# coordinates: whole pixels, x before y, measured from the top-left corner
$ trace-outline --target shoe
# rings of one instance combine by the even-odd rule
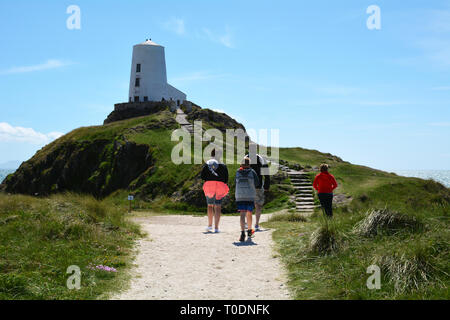
[[[245,232],[243,231],[242,230],[241,235],[239,239],[240,242],[244,242],[245,240]]]
[[[248,225],[249,224],[245,223],[245,229],[248,229]]]
[[[260,231],[261,230],[259,225],[255,225],[255,231]]]
[[[252,238],[254,234],[255,230],[254,232],[254,229],[248,229],[247,234],[248,234],[248,238]]]
[[[205,232],[212,232],[213,230],[213,228],[208,226],[208,228],[207,226],[205,230],[207,231]]]
[[[215,229],[214,233],[220,233],[219,229]]]

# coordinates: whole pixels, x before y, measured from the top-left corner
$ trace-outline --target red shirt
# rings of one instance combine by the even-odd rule
[[[315,176],[315,178],[313,184],[314,189],[318,190],[318,193],[332,193],[334,189],[338,186],[337,182],[333,175],[327,172],[322,172]]]

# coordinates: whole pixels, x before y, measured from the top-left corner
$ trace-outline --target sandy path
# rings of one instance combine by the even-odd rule
[[[138,244],[138,252],[130,286],[127,290],[116,295],[113,299],[264,299],[290,299],[284,280],[283,270],[279,261],[274,256],[273,244],[271,235],[272,231],[268,230],[256,233],[253,241],[242,244],[237,241],[239,234],[239,216],[223,216],[221,220],[221,234],[204,233],[206,217],[180,216],[160,216],[136,219],[148,234],[147,238],[140,240]],[[262,221],[266,220],[268,215],[263,215]]]

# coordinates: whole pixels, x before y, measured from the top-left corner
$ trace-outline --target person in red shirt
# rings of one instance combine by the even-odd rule
[[[333,191],[338,185],[336,180],[334,176],[328,172],[328,164],[320,164],[320,172],[315,178],[313,184],[314,189],[318,191],[318,195],[321,205],[324,210],[326,215],[331,218],[333,214],[332,211]]]

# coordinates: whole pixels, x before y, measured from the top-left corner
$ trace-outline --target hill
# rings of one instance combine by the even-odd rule
[[[76,129],[41,149],[0,185],[0,253],[0,298],[94,298],[116,286],[114,276],[89,269],[89,263],[105,264],[126,270],[133,240],[140,232],[124,218],[127,205],[125,196],[132,192],[136,197],[135,207],[154,211],[183,213],[204,212],[205,203],[201,187],[200,164],[175,165],[171,160],[171,150],[178,143],[171,140],[172,130],[180,128],[168,106],[164,104],[141,111],[113,112],[104,125]],[[395,174],[349,163],[332,154],[300,148],[279,148],[280,163],[295,169],[307,170],[312,180],[320,163],[328,163],[339,184],[335,198],[338,206],[333,221],[324,221],[319,208],[311,217],[301,216],[289,209],[295,206],[288,198],[294,191],[287,176],[282,173],[273,176],[273,186],[267,197],[266,211],[283,211],[273,217],[266,226],[275,229],[274,238],[289,275],[289,286],[296,298],[307,299],[439,299],[448,298],[449,270],[449,242],[450,189],[434,181],[402,177]],[[223,132],[227,128],[246,128],[225,114],[194,106],[186,118],[190,121],[202,120],[205,128],[216,128]],[[89,275],[88,286],[78,293],[65,290],[65,269],[75,257]],[[382,290],[367,290],[367,266],[378,264],[382,271]],[[232,195],[223,203],[225,212],[236,211]],[[234,191],[234,175],[238,165],[229,165],[231,195]],[[40,288],[44,276],[51,280],[47,288]],[[104,255],[112,258],[102,263]],[[42,239],[47,245],[42,250]],[[68,251],[70,256],[61,253]]]
[[[138,207],[150,207],[161,206],[163,210],[182,210],[197,211],[205,207],[200,178],[201,164],[187,164],[175,165],[171,160],[171,150],[178,142],[171,141],[172,131],[180,128],[168,104],[162,102],[157,104],[153,103],[147,108],[132,111],[128,110],[116,111],[109,115],[105,125],[79,128],[63,136],[40,150],[30,159],[22,164],[16,172],[8,176],[0,187],[6,193],[46,196],[67,191],[92,195],[98,198],[110,197],[124,199],[129,192],[135,195]],[[243,125],[224,114],[194,106],[187,118],[191,121],[195,120],[202,121],[204,128],[216,128],[224,132],[226,128],[245,129]],[[232,212],[233,199],[228,198],[224,206],[224,211]],[[231,182],[238,166],[232,164],[229,169]],[[269,197],[272,201],[284,196],[275,191]],[[148,115],[138,116],[143,112]],[[287,201],[286,195],[283,200]]]

